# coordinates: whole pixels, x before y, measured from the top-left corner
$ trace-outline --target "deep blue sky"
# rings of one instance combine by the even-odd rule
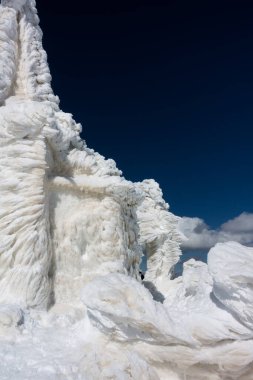
[[[91,1],[78,0],[66,2],[58,0],[36,0],[44,34],[44,43],[53,77],[53,89],[60,97],[63,110],[74,114],[75,119],[83,125],[83,135],[88,145],[107,157],[114,159],[126,178],[135,181],[154,177],[160,184],[173,212],[179,215],[198,216],[214,227],[244,211],[253,212],[253,179],[252,175],[253,159],[252,147],[253,137],[253,2],[244,0],[194,1],[161,1],[157,0],[113,1]]]

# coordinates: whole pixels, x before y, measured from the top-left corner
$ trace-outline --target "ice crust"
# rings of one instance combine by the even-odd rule
[[[74,121],[72,115],[62,112],[50,84],[51,79],[34,0],[2,0],[0,7],[0,380],[94,380],[98,379],[179,380],[253,380],[253,249],[234,242],[218,244],[209,251],[207,264],[192,259],[185,263],[182,276],[174,279],[173,270],[181,255],[180,246],[182,238],[178,230],[178,218],[170,212],[158,184],[152,179],[135,184],[125,179],[113,160],[109,160],[90,149],[80,137],[81,125]],[[142,254],[147,255],[147,269],[145,280],[141,281],[139,272]]]

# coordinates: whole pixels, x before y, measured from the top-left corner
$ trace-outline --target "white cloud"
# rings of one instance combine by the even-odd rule
[[[222,230],[232,232],[238,233],[239,232],[248,232],[252,234],[253,232],[253,213],[247,213],[245,212],[234,218],[225,223],[221,226]]]
[[[186,250],[199,249],[208,249],[215,245],[217,242],[236,241],[249,246],[253,246],[253,213],[248,213],[244,212],[238,216],[233,219],[229,220],[225,223],[221,225],[219,229],[215,230],[211,229],[202,219],[195,217],[196,218],[183,217],[179,224],[179,228],[181,232],[185,235],[186,239],[182,244],[182,248]]]

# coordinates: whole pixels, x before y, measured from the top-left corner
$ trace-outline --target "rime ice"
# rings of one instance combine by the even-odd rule
[[[173,280],[173,268],[181,256],[180,245],[182,237],[178,230],[179,218],[170,213],[157,183],[150,179],[137,184],[127,181],[121,174],[113,160],[107,160],[89,148],[80,137],[81,125],[76,123],[71,115],[60,110],[59,101],[52,91],[51,80],[34,0],[3,0],[0,9],[0,329],[0,380],[6,380],[46,380],[67,379],[71,380],[110,379],[160,379],[185,380],[252,379],[253,341],[253,259],[253,250],[232,242],[218,245],[209,252],[208,264],[191,260],[185,263],[182,277]],[[144,253],[147,257],[147,271],[143,283],[139,274],[141,258]]]

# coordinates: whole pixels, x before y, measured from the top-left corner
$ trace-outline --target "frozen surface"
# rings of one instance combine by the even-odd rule
[[[153,179],[134,184],[125,179],[113,160],[108,160],[87,147],[80,137],[81,125],[76,123],[71,115],[60,111],[59,101],[52,91],[51,80],[34,0],[3,0],[0,7],[0,327],[0,380],[67,380],[126,379],[205,380],[253,379],[253,249],[233,242],[218,244],[209,251],[208,264],[191,260],[185,263],[182,276],[174,279],[173,270],[181,255],[180,244],[183,237],[178,230],[179,218],[169,212],[169,206],[164,201],[159,186]],[[147,255],[147,271],[143,282],[140,277],[139,270],[143,254]]]

